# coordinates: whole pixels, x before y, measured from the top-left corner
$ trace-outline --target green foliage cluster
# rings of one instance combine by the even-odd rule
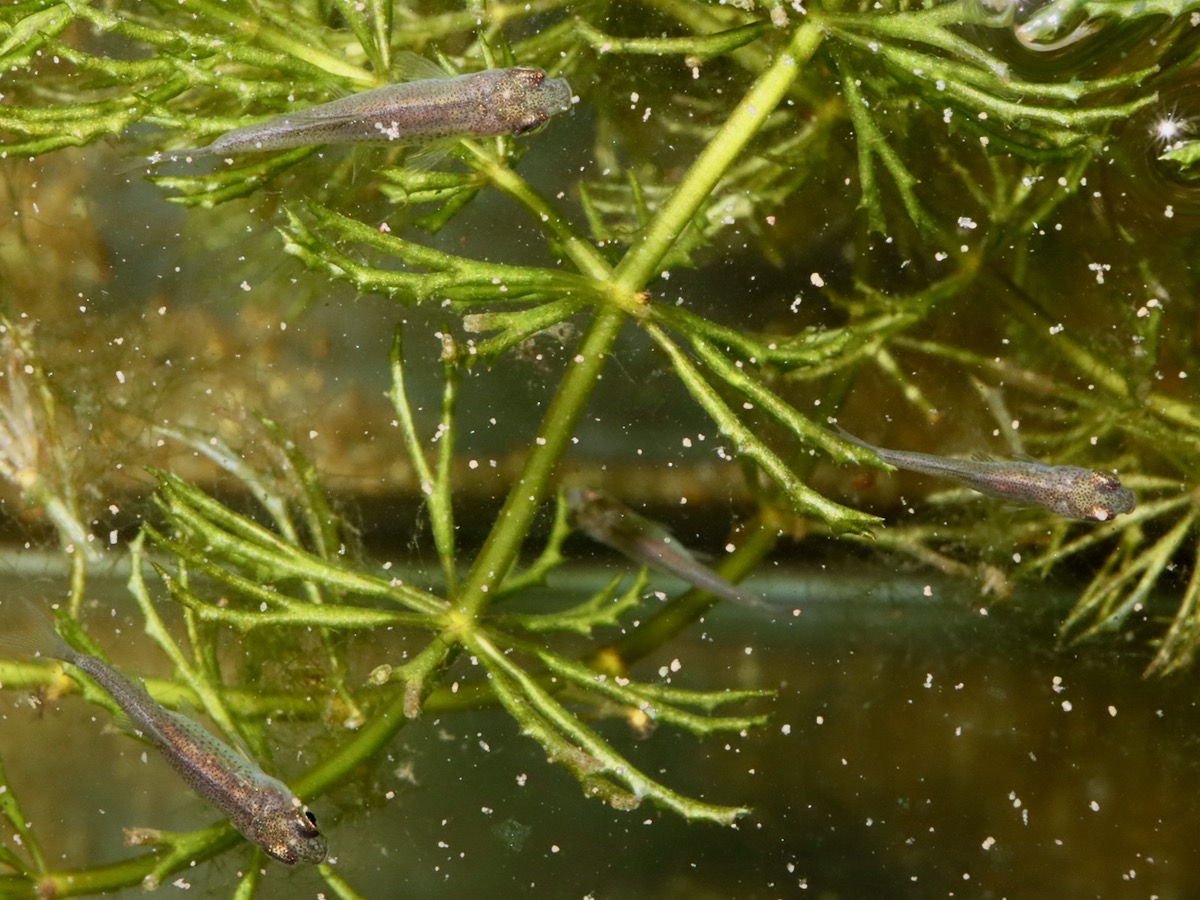
[[[444,389],[435,453],[409,402],[400,334],[391,359],[395,416],[427,503],[445,589],[438,595],[372,573],[354,560],[313,468],[274,422],[260,422],[275,465],[255,468],[215,437],[169,426],[161,434],[209,456],[256,496],[269,525],[227,508],[171,472],[157,472],[161,518],[132,545],[134,592],[152,635],[175,665],[175,682],[150,686],[165,699],[187,698],[256,749],[266,746],[255,699],[224,684],[214,649],[221,633],[314,631],[321,637],[322,679],[339,717],[360,727],[291,784],[306,799],[337,788],[422,711],[452,702],[440,680],[454,658],[471,656],[486,675],[453,702],[497,703],[593,796],[625,810],[647,800],[687,818],[727,824],[745,810],[685,797],[634,766],[578,710],[617,710],[704,736],[762,725],[762,715],[722,715],[724,706],[762,698],[760,691],[689,692],[629,678],[628,666],[696,620],[711,601],[690,594],[631,624],[645,582],[616,583],[556,614],[509,614],[501,603],[555,569],[568,527],[561,502],[549,542],[524,568],[518,559],[620,333],[638,328],[743,464],[760,509],[722,571],[731,578],[749,573],[787,529],[846,535],[962,573],[984,573],[993,587],[1079,559],[1100,561],[1063,631],[1067,637],[1122,625],[1184,563],[1193,571],[1152,667],[1165,672],[1189,663],[1200,641],[1200,507],[1192,477],[1200,468],[1200,402],[1164,369],[1195,370],[1195,276],[1172,263],[1195,236],[1149,242],[1139,224],[1112,223],[1107,249],[1132,261],[1091,286],[1093,308],[1082,317],[1049,298],[1065,286],[1034,266],[1051,221],[1076,221],[1107,169],[1139,173],[1148,139],[1127,129],[1195,80],[1200,52],[1186,34],[1198,3],[1057,2],[1054,20],[1133,37],[1137,51],[1023,67],[1010,5],[964,0],[935,5],[837,3],[742,5],[642,0],[633,13],[548,0],[423,10],[379,0],[19,0],[0,9],[0,153],[12,160],[138,132],[162,150],[193,146],[255,117],[385,83],[399,51],[444,48],[463,69],[520,61],[569,78],[596,130],[596,168],[569,198],[544,196],[518,171],[523,145],[508,139],[459,143],[447,171],[414,171],[389,149],[367,197],[351,164],[317,159],[310,148],[238,160],[209,174],[154,176],[175,202],[211,207],[268,190],[279,203],[278,246],[319,278],[390,296],[400,305],[437,304],[462,321],[462,334],[443,336]],[[1031,510],[1003,533],[955,494],[917,523],[891,527],[812,486],[815,459],[879,467],[872,454],[837,437],[822,418],[858,403],[856,385],[874,381],[899,398],[896,417],[928,425],[938,417],[927,362],[976,376],[1041,457],[1117,468],[1142,499],[1136,512],[1087,530]],[[470,556],[457,543],[453,508],[457,402],[466,368],[491,364],[534,335],[584,314],[587,322],[482,549]],[[770,219],[848,196],[858,209],[841,209],[862,249],[842,286],[827,287],[821,321],[756,330],[666,300],[671,270],[702,266],[739,236],[780,264],[792,253]],[[27,333],[5,322],[12,365],[0,414],[3,472],[49,513],[65,544],[87,544],[63,459],[55,454],[54,398],[41,389]],[[67,873],[48,866],[11,790],[0,792],[0,812],[21,836],[27,857],[3,849],[0,888],[65,896],[155,882],[236,842],[228,825],[162,838],[159,852]],[[466,214],[481,191],[499,191],[545,236],[542,265],[517,265],[436,251],[423,236]],[[420,636],[422,649],[375,671],[369,691],[345,682],[345,636],[384,624]],[[984,303],[1002,316],[1003,349],[948,337],[948,324]],[[663,79],[636,82],[651,114],[635,130],[617,72],[641,56],[662,60]],[[151,570],[185,615],[188,642],[180,646],[158,622],[145,577]],[[1184,217],[1195,142],[1186,134],[1149,165],[1175,165]],[[415,229],[403,236],[379,230],[379,204],[409,210]],[[35,665],[3,663],[0,680],[19,687],[50,677]],[[274,705],[314,719],[319,705],[277,696]],[[77,553],[72,616],[85,591],[86,554]],[[558,633],[588,637],[585,653],[557,650]],[[354,891],[327,866],[321,872],[339,897]],[[1109,351],[1103,328],[1130,336]],[[21,435],[40,428],[43,457]],[[250,897],[258,878],[255,866],[237,894]],[[1057,38],[1039,18],[1039,38]]]

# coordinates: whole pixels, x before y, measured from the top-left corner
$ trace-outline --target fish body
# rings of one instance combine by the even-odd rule
[[[56,658],[83,672],[112,698],[124,713],[135,733],[154,745],[189,786],[226,816],[236,829],[272,857],[287,864],[323,862],[327,856],[326,842],[313,816],[287,786],[185,716],[169,710],[152,699],[145,689],[100,658],[76,651],[64,642],[41,614],[37,612],[38,632],[34,639],[23,644],[37,655]]]
[[[426,144],[448,139],[524,134],[541,126],[555,113],[571,108],[572,92],[565,79],[548,78],[543,70],[526,67],[497,68],[450,77],[418,56],[422,74],[430,76],[377,88],[238,128],[224,134],[205,147],[165,152],[158,157],[210,156],[289,149],[309,145],[368,142]]]
[[[1135,496],[1112,474],[1097,470],[1065,465],[1048,465],[1032,461],[965,460],[922,453],[890,450],[872,445],[839,428],[838,432],[843,439],[869,450],[894,467],[927,475],[952,479],[978,492],[1020,504],[1040,506],[1066,518],[1103,522],[1135,508]]]
[[[605,492],[574,487],[565,493],[573,525],[593,539],[648,567],[674,575],[696,588],[729,601],[758,608],[771,608],[762,599],[739,588],[703,564],[662,525],[639,515]]]

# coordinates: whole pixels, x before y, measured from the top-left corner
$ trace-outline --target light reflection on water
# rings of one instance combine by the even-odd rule
[[[402,732],[379,767],[315,803],[342,873],[366,896],[482,897],[503,890],[526,895],[628,897],[768,897],[794,895],[802,884],[818,897],[1037,896],[1050,884],[1059,896],[1191,896],[1200,874],[1191,837],[1199,823],[1190,798],[1200,787],[1194,753],[1199,715],[1186,684],[1140,679],[1144,656],[1054,650],[1055,611],[1035,595],[999,607],[927,578],[896,581],[858,571],[844,576],[800,573],[755,584],[789,611],[773,622],[748,610],[722,609],[638,668],[644,679],[678,659],[673,685],[692,688],[777,687],[768,728],[747,735],[696,740],[664,726],[640,741],[617,719],[597,724],[634,763],[678,789],[721,803],[749,803],[754,811],[733,830],[685,824],[649,807],[623,814],[581,797],[577,783],[547,762],[500,711],[425,717]],[[72,696],[31,713],[20,695],[7,694],[0,745],[13,787],[54,859],[68,865],[122,857],[121,828],[131,825],[183,830],[211,824],[216,814],[189,793],[162,763],[123,736],[105,733],[105,717]],[[248,857],[243,849],[186,874],[196,896],[222,895]],[[315,872],[270,864],[262,897],[317,896]],[[277,759],[293,774],[307,738],[303,727],[271,732]],[[113,652],[146,671],[158,665],[135,627]],[[385,643],[363,642],[355,652],[366,669],[387,656]],[[29,593],[29,580],[19,579],[4,590]]]

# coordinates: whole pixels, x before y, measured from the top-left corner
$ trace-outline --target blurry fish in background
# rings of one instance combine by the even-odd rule
[[[572,488],[565,493],[572,525],[595,540],[650,568],[670,574],[685,581],[698,589],[735,603],[761,609],[775,609],[762,599],[729,582],[703,564],[662,525],[638,514],[605,492],[583,488]]]
[[[1032,461],[967,460],[922,453],[890,450],[870,444],[835,426],[840,437],[875,454],[885,462],[897,468],[938,477],[950,478],[978,492],[1015,503],[1042,507],[1064,517],[1102,523],[1135,508],[1136,498],[1114,475],[1101,471],[1066,465],[1048,465]]]

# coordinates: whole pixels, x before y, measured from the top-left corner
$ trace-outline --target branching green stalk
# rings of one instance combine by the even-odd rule
[[[435,439],[438,443],[438,459],[433,491],[429,499],[431,526],[436,534],[441,533],[439,550],[442,560],[447,596],[454,597],[457,591],[456,547],[454,542],[455,526],[452,502],[452,478],[457,434],[456,427],[456,403],[461,374],[457,364],[454,342],[449,336],[443,335],[443,387],[441,419]]]
[[[761,409],[794,434],[801,442],[818,448],[837,462],[864,465],[874,465],[871,454],[835,436],[800,413],[746,372],[743,368],[727,359],[713,344],[698,335],[692,335],[691,344],[696,354],[719,379],[743,394],[752,405]]]
[[[345,879],[338,874],[328,863],[319,865],[318,869],[323,879],[330,889],[339,900],[366,900],[363,896],[354,890]]]
[[[479,629],[466,639],[465,646],[482,659],[491,671],[502,679],[510,679],[519,690],[514,696],[502,691],[500,696],[509,712],[527,732],[541,731],[545,738],[545,728],[551,728],[567,742],[567,746],[595,761],[595,768],[590,774],[623,783],[629,790],[635,806],[643,797],[650,796],[667,808],[690,820],[706,820],[728,825],[748,811],[742,808],[718,806],[685,798],[647,777],[617,753],[595,732],[566,710],[533,679],[512,661]],[[593,789],[599,792],[604,788],[593,780]]]
[[[400,603],[428,615],[445,611],[442,603],[430,595],[397,582],[362,574],[341,564],[316,558],[300,548],[292,546],[244,517],[232,512],[175,476],[159,472],[163,507],[175,525],[193,533],[198,545],[207,549],[208,553],[237,561],[240,566],[257,567],[264,580],[296,579],[302,582],[313,582],[347,593],[381,598]],[[188,551],[181,542],[170,542],[171,549],[186,552],[188,563],[203,565],[206,561],[203,554]],[[168,542],[151,529],[151,536],[158,544]]]
[[[265,23],[262,18],[251,19],[232,11],[228,5],[210,0],[189,0],[188,14],[254,37],[253,42],[279,54],[279,60],[300,60],[317,69],[362,85],[374,87],[381,83],[380,74],[373,74],[360,67],[349,64],[342,58],[315,46],[311,40],[303,40],[288,34],[275,23]],[[173,0],[142,0],[170,12]],[[81,7],[87,5],[81,0],[65,0],[72,10],[79,16]]]
[[[1150,591],[1188,534],[1200,519],[1200,510],[1195,510],[1179,519],[1167,534],[1143,552],[1131,563],[1127,563],[1111,576],[1094,580],[1059,630],[1063,636],[1074,636],[1085,618],[1095,622],[1079,636],[1086,637],[1119,626],[1131,612],[1145,601]],[[1124,590],[1140,573],[1136,586],[1128,592]]]
[[[524,208],[549,237],[552,247],[568,258],[584,278],[596,283],[593,289],[603,284],[611,290],[611,268],[602,255],[567,220],[560,210],[548,201],[508,166],[502,164],[474,142],[463,142],[462,146],[467,152],[469,162],[493,185]],[[629,294],[636,294],[638,290],[630,290]]]
[[[618,38],[606,34],[582,19],[578,19],[576,25],[581,36],[599,53],[638,54],[662,56],[683,55],[700,61],[729,53],[752,42],[774,28],[770,22],[760,21],[722,31],[715,34],[674,38]]]
[[[1012,300],[1010,307],[1036,334],[1053,343],[1056,352],[1073,365],[1082,376],[1114,399],[1127,403],[1133,400],[1133,392],[1130,386],[1116,369],[1098,358],[1068,333],[1059,329],[1058,325],[1034,299],[1022,290],[1018,289],[1009,295]],[[1192,404],[1158,392],[1149,392],[1139,404],[1148,412],[1168,422],[1195,432],[1200,431],[1200,412]]]
[[[817,25],[808,21],[796,29],[786,47],[755,83],[698,157],[656,218],[622,260],[615,273],[615,279],[619,286],[630,292],[640,291],[657,273],[659,266],[725,173],[761,128],[821,44],[824,31]]]
[[[563,495],[559,493],[557,497],[554,520],[543,551],[522,571],[511,575],[502,583],[498,596],[502,597],[517,594],[532,586],[543,584],[547,575],[564,561],[560,546],[572,530],[568,517],[568,506]],[[567,614],[557,614],[551,617],[556,620]]]
[[[460,592],[456,608],[459,613],[470,618],[477,617],[490,600],[515,560],[533,519],[546,494],[555,469],[566,450],[577,423],[602,371],[608,354],[626,318],[617,310],[602,306],[595,312],[571,365],[564,376],[540,426],[518,480],[508,496]]]
[[[12,789],[5,767],[0,759],[0,802],[0,814],[8,823],[13,832],[19,839],[20,845],[26,849],[32,862],[33,871],[41,871],[45,869],[45,855],[38,840],[18,802],[16,795]],[[31,870],[18,855],[5,845],[0,850],[0,864],[9,866],[16,872],[27,873]],[[3,889],[3,882],[0,882],[0,894]]]
[[[131,572],[127,587],[137,602],[143,618],[145,632],[159,647],[171,662],[173,669],[183,682],[201,701],[204,710],[228,737],[242,737],[215,686],[206,678],[199,675],[174,640],[168,633],[155,609],[142,576],[144,535],[140,534],[130,544]]]
[[[726,436],[732,441],[740,454],[754,461],[784,492],[788,500],[797,510],[817,516],[839,532],[865,531],[881,522],[878,518],[833,503],[810,488],[735,415],[683,353],[657,326],[646,324],[644,329],[667,354],[682,383]],[[780,404],[773,411],[783,418],[787,413]],[[805,431],[813,431],[810,423]]]
[[[417,613],[406,613],[342,605],[315,606],[295,601],[265,589],[253,590],[253,582],[228,575],[220,577],[216,565],[207,572],[250,597],[258,596],[261,600],[261,606],[251,612],[205,602],[158,564],[152,564],[174,600],[206,622],[222,623],[243,632],[259,628],[316,628],[332,630],[359,630],[380,627],[436,627],[437,618]],[[147,535],[160,547],[170,550],[183,548],[165,541],[157,532],[147,530]],[[279,608],[271,611],[268,602]]]
[[[1200,566],[1193,566],[1192,572],[1171,625],[1156,654],[1146,670],[1146,675],[1157,674],[1167,675],[1188,667],[1193,663],[1200,640],[1197,618],[1200,613]],[[1195,551],[1195,558],[1200,559],[1200,537]]]
[[[620,684],[621,680],[574,662],[537,644],[509,640],[510,645],[538,658],[548,670],[588,692],[596,693],[620,704],[634,706],[650,718],[679,726],[701,736],[722,732],[737,732],[765,725],[768,717],[761,715],[753,716],[719,717],[692,713],[665,702],[662,698],[631,684]],[[729,698],[730,703],[743,698]]]
[[[449,478],[453,458],[453,415],[457,376],[452,366],[448,364],[444,367],[445,374],[442,417],[437,436],[440,443],[436,478],[427,461],[424,448],[417,434],[414,419],[408,402],[404,379],[402,326],[396,326],[390,358],[392,381],[389,396],[396,411],[409,459],[417,475],[421,492],[425,496],[434,540],[446,583],[448,596],[454,597],[457,576],[453,513]]]
[[[384,293],[406,303],[449,300],[458,307],[480,303],[495,304],[499,296],[512,304],[574,295],[589,297],[595,290],[587,279],[539,268],[483,263],[444,253],[390,235],[315,203],[308,203],[307,209],[321,228],[335,233],[332,241],[308,226],[296,212],[287,209],[288,226],[278,230],[284,239],[284,251],[296,257],[312,269],[349,282],[361,291]],[[352,241],[366,245],[423,271],[393,271],[361,264],[339,249],[335,242]]]
[[[509,569],[552,475],[603,365],[603,361],[624,319],[619,312],[602,308],[595,315],[573,364],[564,378],[542,424],[524,468],[463,587],[458,611],[473,617],[484,607],[487,592],[494,590]],[[800,66],[809,59],[820,42],[820,30],[804,24],[796,32],[786,51],[757,82],[690,169],[639,244],[631,248],[611,279],[621,296],[639,293],[727,168],[766,120],[796,77]],[[556,225],[557,219],[546,214],[539,218],[564,242],[564,250],[594,278],[603,264],[588,247],[585,251],[576,237]],[[540,199],[498,171],[488,171],[489,177],[518,194],[531,209],[541,205]],[[812,493],[797,482],[794,491]]]
[[[939,228],[917,199],[914,188],[918,182],[877,127],[868,104],[864,97],[853,72],[838,56],[838,67],[847,109],[854,125],[859,162],[860,182],[864,204],[867,209],[871,231],[886,233],[886,221],[883,210],[883,203],[874,174],[873,158],[878,157],[891,176],[909,218],[929,236],[938,235]]]
[[[571,632],[589,637],[597,627],[616,626],[624,614],[639,606],[647,583],[646,573],[643,569],[624,593],[618,596],[616,590],[623,579],[621,575],[616,576],[602,589],[582,603],[572,608],[551,613],[513,613],[501,615],[499,622],[505,626],[513,626],[529,633]]]

